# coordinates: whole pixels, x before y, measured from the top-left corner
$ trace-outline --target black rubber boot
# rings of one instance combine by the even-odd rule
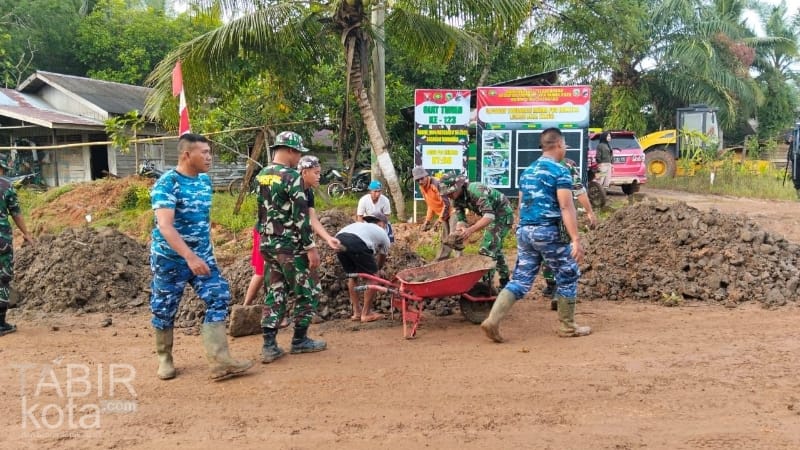
[[[272,362],[286,354],[276,343],[276,338],[278,331],[278,329],[262,327],[264,342],[262,352],[262,363],[266,364]]]
[[[307,337],[308,327],[303,328],[295,327],[292,341],[291,352],[292,354],[316,352],[322,351],[326,349],[326,342],[322,340],[314,340]]]
[[[6,314],[8,307],[7,303],[3,302],[5,303],[0,303],[0,336],[11,333],[16,331],[16,327],[12,324],[8,324],[5,320],[6,318]]]

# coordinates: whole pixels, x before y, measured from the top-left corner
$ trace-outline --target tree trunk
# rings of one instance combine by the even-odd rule
[[[404,199],[401,187],[384,138],[373,112],[368,95],[363,83],[360,58],[355,57],[351,66],[350,79],[351,87],[355,96],[370,142],[372,149],[376,156],[377,162],[389,188],[391,196],[395,204],[395,209],[398,220],[406,221]]]

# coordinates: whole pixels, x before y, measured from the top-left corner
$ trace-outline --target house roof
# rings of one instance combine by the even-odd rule
[[[102,121],[58,111],[38,97],[16,91],[12,89],[0,88],[0,115],[48,128],[96,128],[103,129],[104,125]]]
[[[42,71],[37,71],[18,86],[17,90],[24,93],[35,94],[45,85],[49,85],[66,93],[76,95],[97,108],[112,114],[124,114],[132,110],[144,111],[146,98],[153,89],[144,87],[74,76]]]

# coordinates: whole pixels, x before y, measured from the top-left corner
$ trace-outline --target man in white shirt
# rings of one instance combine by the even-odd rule
[[[336,235],[341,245],[337,256],[343,268],[346,273],[362,273],[377,274],[384,264],[391,245],[388,235],[385,230],[387,220],[384,214],[380,212],[376,212],[362,216],[363,222],[356,222],[341,229]],[[356,283],[354,278],[348,278],[348,290],[353,312],[351,320],[355,321],[368,322],[383,319],[383,315],[372,310],[372,306],[375,296],[375,290],[366,290],[364,297],[363,308],[360,301],[359,294],[355,291]]]

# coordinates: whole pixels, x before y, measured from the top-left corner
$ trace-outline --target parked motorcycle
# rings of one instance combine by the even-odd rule
[[[339,174],[340,179],[333,181],[328,184],[327,190],[329,197],[342,197],[347,192],[352,192],[357,193],[362,192],[366,192],[372,179],[371,169],[367,168],[363,168],[356,171],[349,183],[345,181],[344,177]],[[332,173],[338,173],[338,171],[332,170]]]
[[[33,172],[29,173],[11,177],[7,177],[11,184],[16,190],[24,186],[40,185],[44,184],[39,181],[39,172]]]
[[[140,164],[138,170],[138,175],[147,178],[159,179],[164,172],[156,167],[154,162],[148,159],[144,159]]]

